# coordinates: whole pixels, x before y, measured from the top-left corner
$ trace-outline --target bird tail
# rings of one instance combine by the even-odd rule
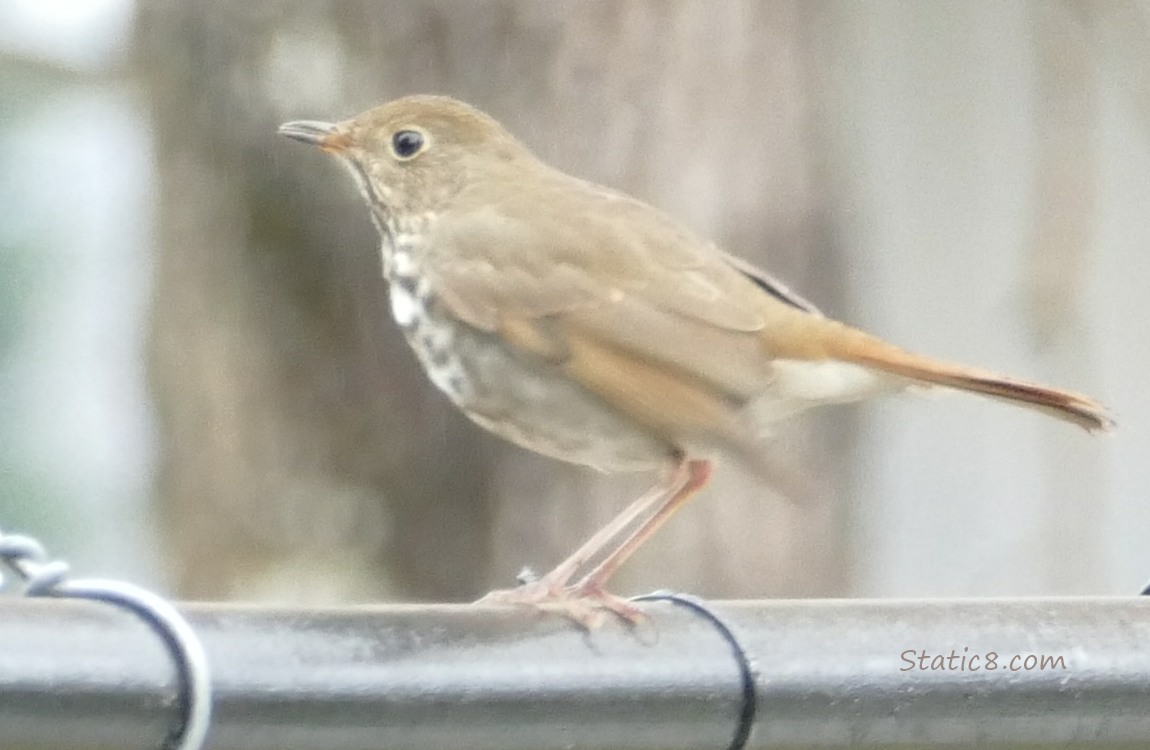
[[[1075,424],[1091,432],[1108,431],[1114,424],[1105,407],[1093,399],[1084,395],[1011,378],[975,368],[940,361],[907,352],[860,331],[846,328],[847,335],[839,336],[832,356],[837,359],[861,365],[908,379],[919,384],[941,386],[971,392],[1033,409]]]

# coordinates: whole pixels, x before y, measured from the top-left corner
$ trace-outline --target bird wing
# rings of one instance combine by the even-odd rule
[[[802,311],[821,317],[822,313],[816,306],[794,292],[782,282],[745,260],[724,251],[718,250],[726,264],[736,269],[760,288],[776,299]]]
[[[806,308],[786,298],[785,286],[766,290],[726,260],[722,253],[656,210],[623,196],[580,183],[581,190],[536,193],[531,201],[510,199],[443,215],[436,222],[424,269],[440,301],[458,318],[479,329],[500,334],[512,347],[558,364],[592,392],[657,429],[688,425],[714,433],[740,433],[736,415],[742,405],[763,391],[770,378],[770,360],[760,332],[773,317],[773,305],[806,318]]]

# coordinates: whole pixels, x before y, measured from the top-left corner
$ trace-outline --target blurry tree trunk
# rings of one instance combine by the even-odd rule
[[[802,2],[394,2],[141,2],[137,27],[139,61],[154,118],[161,199],[150,356],[163,447],[156,495],[177,584],[184,595],[330,599],[393,597],[461,599],[510,582],[521,563],[548,567],[626,502],[642,481],[606,477],[527,454],[475,429],[428,385],[388,315],[374,232],[350,180],[323,155],[274,137],[277,123],[294,118],[338,119],[401,94],[424,92],[452,94],[493,114],[552,164],[622,189],[665,209],[732,250],[771,269],[834,311],[839,285],[808,134],[811,111]],[[627,567],[618,589],[676,585],[714,596],[842,592],[843,506],[818,502],[795,508],[734,471],[720,471],[720,480]],[[817,498],[841,494],[853,429],[849,412],[837,410],[781,434],[778,462],[811,479]]]

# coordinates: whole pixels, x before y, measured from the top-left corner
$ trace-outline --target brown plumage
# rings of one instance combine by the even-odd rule
[[[1103,407],[1084,396],[914,355],[826,317],[767,274],[719,249],[661,212],[621,193],[569,176],[544,164],[490,117],[449,98],[421,96],[397,100],[342,123],[288,122],[280,132],[332,152],[351,170],[381,232],[384,272],[390,283],[392,310],[432,380],[475,422],[534,451],[609,471],[664,469],[667,476],[639,503],[541,581],[495,596],[495,600],[553,604],[585,621],[593,618],[591,602],[633,618],[636,609],[602,591],[602,585],[622,560],[709,477],[711,453],[724,449],[757,466],[763,438],[773,422],[815,405],[856,400],[911,385],[947,386],[1021,404],[1096,431],[1112,424]],[[575,572],[598,556],[601,562],[575,586],[567,585]],[[609,544],[636,522],[639,528],[612,549]]]

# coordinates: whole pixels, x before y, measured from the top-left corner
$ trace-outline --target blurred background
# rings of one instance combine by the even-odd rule
[[[86,575],[123,576],[181,597],[310,603],[469,599],[512,582],[522,564],[546,570],[643,487],[644,478],[610,478],[528,454],[476,429],[428,385],[388,314],[374,230],[352,183],[330,158],[274,135],[286,119],[340,119],[405,93],[448,93],[488,111],[554,165],[639,196],[778,275],[830,314],[919,351],[1088,392],[1113,407],[1120,429],[1100,439],[1027,411],[961,395],[906,396],[799,416],[779,435],[774,460],[803,481],[817,499],[797,507],[730,467],[615,579],[619,594],[674,587],[713,597],[810,596],[956,596],[1135,593],[1149,578],[1150,374],[1150,2],[934,2],[728,1],[723,2],[319,1],[5,0],[0,18],[0,529],[36,534]]]

